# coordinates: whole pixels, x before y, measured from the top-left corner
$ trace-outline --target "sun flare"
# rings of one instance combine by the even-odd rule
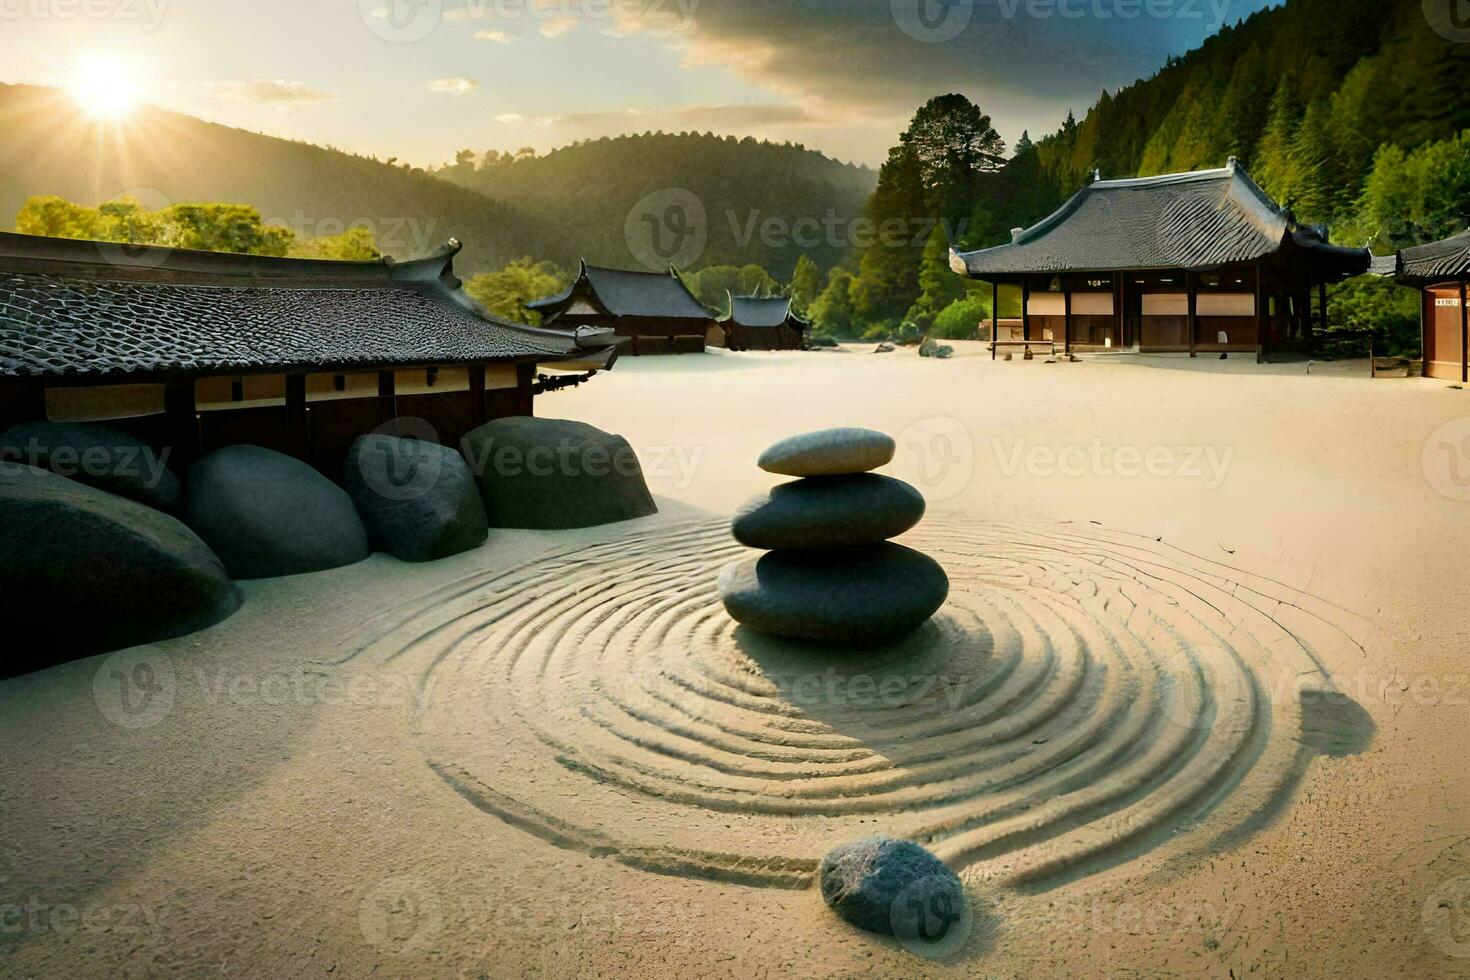
[[[87,115],[96,120],[120,120],[126,117],[136,108],[143,94],[143,85],[141,73],[136,66],[122,59],[108,56],[92,56],[78,60],[67,88],[72,98]]]

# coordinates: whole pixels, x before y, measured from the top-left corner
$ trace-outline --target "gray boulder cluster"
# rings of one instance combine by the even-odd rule
[[[737,621],[758,632],[795,639],[839,643],[870,643],[899,637],[929,620],[946,601],[950,584],[942,568],[928,556],[890,542],[916,525],[924,515],[925,503],[918,491],[904,482],[870,472],[891,462],[897,447],[885,434],[862,429],[836,429],[799,436],[778,443],[763,454],[758,465],[768,472],[798,478],[746,503],[736,514],[731,528],[737,541],[769,553],[727,566],[718,583],[727,612]]]
[[[296,575],[356,564],[378,550],[408,562],[429,562],[473,550],[487,542],[489,528],[584,528],[656,513],[636,456],[626,441],[578,423],[516,418],[494,421],[466,437],[463,454],[436,443],[384,434],[365,435],[350,448],[341,487],[301,460],[253,445],[222,447],[194,461],[181,480],[147,444],[124,432],[98,425],[44,422],[19,424],[0,434],[0,611],[56,627],[0,659],[0,675],[28,672],[71,658],[186,635],[228,618],[241,603],[234,581]]]

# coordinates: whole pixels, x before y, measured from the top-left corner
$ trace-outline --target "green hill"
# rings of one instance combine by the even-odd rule
[[[437,172],[442,177],[500,200],[524,213],[550,223],[555,247],[541,255],[564,264],[581,256],[597,264],[620,266],[633,262],[624,234],[630,212],[651,195],[677,190],[692,193],[705,208],[710,238],[699,265],[761,265],[783,282],[790,277],[802,253],[825,269],[842,260],[847,247],[821,231],[834,216],[842,229],[860,215],[877,179],[872,169],[844,164],[801,146],[695,133],[676,134],[650,133],[581,142],[542,156],[488,154],[477,163],[470,152],[460,154],[460,163]],[[766,232],[761,224],[776,219]]]
[[[1404,221],[1433,227],[1383,227],[1383,216],[1364,213],[1363,198],[1380,149],[1393,145],[1409,152],[1430,142],[1450,140],[1470,126],[1470,44],[1451,42],[1431,29],[1420,0],[1292,0],[1225,29],[1154,75],[1101,98],[1079,123],[1070,120],[990,182],[985,194],[991,218],[981,235],[991,243],[1008,240],[1008,228],[1039,219],[1082,185],[1096,167],[1105,177],[1144,176],[1220,166],[1236,155],[1272,195],[1294,209],[1302,220],[1334,224],[1345,238],[1407,241],[1453,228],[1454,215],[1432,214]],[[1462,199],[1445,203],[1464,212],[1470,205]]]

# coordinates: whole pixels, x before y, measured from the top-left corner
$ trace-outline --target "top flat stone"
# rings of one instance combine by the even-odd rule
[[[896,452],[896,442],[888,435],[868,429],[852,428],[836,428],[791,437],[772,446],[763,453],[757,465],[763,470],[775,474],[797,477],[838,476],[865,473],[886,465],[892,461]]]

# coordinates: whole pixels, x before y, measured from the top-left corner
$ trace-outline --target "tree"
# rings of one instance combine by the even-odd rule
[[[809,256],[803,254],[799,258],[788,289],[793,309],[798,315],[805,316],[823,289],[822,277],[819,269]]]
[[[529,256],[511,262],[496,272],[476,275],[465,283],[464,290],[494,315],[510,321],[540,325],[540,314],[527,310],[525,306],[529,302],[558,294],[570,284],[572,277],[551,262],[545,261],[538,262]]]
[[[291,257],[311,259],[341,261],[370,261],[382,259],[371,230],[358,226],[338,235],[293,242],[288,253]]]
[[[950,265],[950,243],[942,228],[937,226],[930,236],[922,256],[919,274],[920,295],[906,313],[904,320],[913,322],[926,331],[933,325],[937,316],[966,295],[966,280],[954,272]]]
[[[1022,135],[1015,145],[1013,155],[1013,159],[1019,158],[1034,150],[1034,144],[1030,138],[1028,130],[1023,130]]]
[[[997,171],[1005,165],[1005,143],[994,128],[990,117],[964,95],[950,94],[931,99],[917,111],[900,140],[913,154],[918,165],[921,183],[927,195],[931,213],[953,221],[967,216],[972,209],[974,177],[977,173]]]
[[[837,337],[850,337],[856,333],[856,324],[851,296],[854,278],[850,271],[840,268],[831,271],[826,287],[810,308],[810,315],[819,333]]]
[[[857,277],[852,286],[851,295],[856,320],[865,327],[900,318],[919,295],[918,264],[923,245],[915,242],[928,214],[922,178],[922,166],[914,149],[905,143],[890,151],[889,158],[880,171],[878,187],[868,205],[867,216],[874,234],[862,253]]]

